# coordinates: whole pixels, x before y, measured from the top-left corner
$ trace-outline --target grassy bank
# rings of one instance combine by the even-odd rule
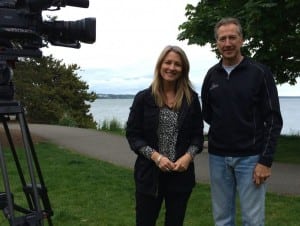
[[[44,177],[48,190],[49,197],[54,211],[53,222],[54,226],[119,226],[130,226],[134,225],[135,212],[134,211],[134,184],[132,176],[132,170],[120,167],[101,161],[86,157],[47,143],[42,143],[35,145]],[[299,220],[298,211],[300,208],[300,197],[282,196],[274,194],[268,194],[267,199],[266,226],[281,226],[285,225],[294,226],[299,225]],[[185,226],[200,226],[198,225],[213,226],[212,219],[210,199],[210,191],[208,185],[198,184],[194,190],[188,207]],[[5,155],[11,177],[11,187],[15,188],[13,192],[16,200],[23,197],[21,191],[13,163],[12,157],[10,152],[6,150]],[[0,217],[0,225],[5,226],[9,225],[3,214]],[[160,216],[158,225],[162,225],[162,216]],[[3,188],[1,179],[0,182],[0,189]]]

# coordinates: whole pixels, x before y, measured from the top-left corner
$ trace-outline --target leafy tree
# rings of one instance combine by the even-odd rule
[[[20,100],[25,108],[28,121],[38,123],[65,124],[71,126],[90,128],[96,128],[96,123],[89,111],[90,106],[87,102],[92,102],[96,99],[96,95],[94,92],[88,93],[88,86],[85,82],[81,81],[79,76],[75,72],[80,69],[76,64],[66,66],[61,60],[57,60],[50,56],[33,59],[23,59],[17,63],[14,73],[13,81],[16,88],[15,95],[15,99]]]
[[[252,56],[255,59],[268,65],[272,70],[275,76],[276,81],[280,84],[288,82],[290,85],[296,84],[296,78],[300,76],[300,1],[298,0],[202,0],[195,6],[188,4],[186,7],[186,16],[188,20],[178,27],[181,32],[178,36],[178,40],[188,40],[188,44],[197,44],[202,46],[210,42],[212,49],[216,52],[215,40],[213,31],[215,23],[222,17],[237,17],[241,22],[244,32],[244,36],[245,40],[243,50],[244,55]]]

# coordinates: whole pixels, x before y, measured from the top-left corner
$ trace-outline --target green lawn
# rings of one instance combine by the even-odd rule
[[[279,140],[278,141],[277,150],[275,156],[275,161],[286,163],[300,164],[300,136],[295,136],[297,135],[293,136],[280,136]]]
[[[42,143],[35,145],[47,188],[51,204],[55,214],[52,218],[54,226],[133,226],[135,217],[134,202],[134,186],[132,170],[113,165],[105,162],[89,158],[47,143]],[[300,197],[284,196],[273,194],[267,194],[266,226],[299,226]],[[186,217],[186,226],[213,226],[210,199],[209,185],[197,184],[190,200]],[[20,198],[20,203],[24,203],[23,196],[19,185],[20,185],[10,151],[5,151],[6,160],[10,172],[11,186],[17,203]],[[7,219],[0,213],[0,226],[9,226]],[[158,226],[162,226],[162,215],[159,220]],[[0,189],[3,187],[1,179],[0,181]]]

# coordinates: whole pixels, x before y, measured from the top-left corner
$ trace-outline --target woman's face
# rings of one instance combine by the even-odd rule
[[[160,74],[164,81],[167,82],[175,82],[178,80],[182,73],[182,62],[181,58],[179,54],[172,51],[170,51],[165,57],[162,63],[160,70]]]

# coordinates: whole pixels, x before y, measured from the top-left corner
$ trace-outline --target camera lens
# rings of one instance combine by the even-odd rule
[[[71,37],[74,37],[80,41],[87,43],[91,43],[95,42],[96,38],[96,19],[94,18],[85,18],[85,19],[74,21],[65,22],[65,29],[70,36],[71,34]]]
[[[94,43],[96,39],[96,19],[94,18],[85,18],[80,20],[74,21],[60,21],[46,22],[45,25],[45,29],[47,30],[48,38],[49,40],[54,42],[57,41],[69,43],[73,42],[77,40],[87,43]]]

